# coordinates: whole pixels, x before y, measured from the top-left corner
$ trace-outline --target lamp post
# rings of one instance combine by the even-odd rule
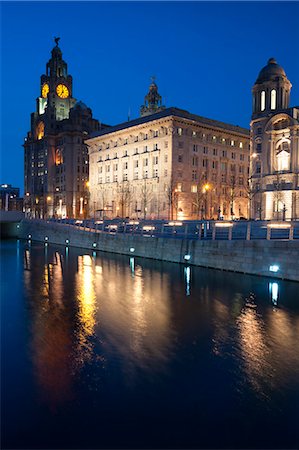
[[[208,206],[207,198],[208,192],[210,188],[210,186],[207,182],[203,187],[203,190],[202,191],[204,195],[205,211],[205,219],[207,219],[207,204]]]

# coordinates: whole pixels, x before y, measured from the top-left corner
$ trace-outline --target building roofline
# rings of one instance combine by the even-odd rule
[[[91,134],[89,139],[91,139],[108,134],[126,129],[166,117],[173,116],[190,120],[197,122],[199,122],[203,125],[211,126],[223,129],[223,130],[228,131],[234,132],[247,135],[249,137],[250,133],[249,129],[229,124],[216,120],[203,117],[175,107],[171,107],[161,111],[153,114],[128,121],[119,124],[114,126],[110,126],[109,128],[94,132]]]

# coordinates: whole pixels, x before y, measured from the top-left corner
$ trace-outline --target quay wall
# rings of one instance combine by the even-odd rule
[[[54,244],[65,245],[68,239],[68,245],[92,250],[115,253],[179,263],[187,263],[193,265],[237,272],[290,280],[299,281],[299,240],[217,240],[213,241],[144,236],[118,233],[118,234],[90,231],[70,225],[65,225],[41,221],[23,220],[18,230],[18,237],[22,239],[28,239],[29,233],[33,241],[45,242],[45,236],[49,245]],[[270,273],[269,267],[274,265],[279,266],[279,271]],[[185,261],[185,255],[190,255],[190,260]]]

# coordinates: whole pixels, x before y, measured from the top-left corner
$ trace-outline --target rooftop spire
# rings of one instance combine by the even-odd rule
[[[155,76],[151,76],[151,83],[149,87],[149,91],[147,95],[145,96],[144,105],[142,105],[140,109],[140,113],[141,117],[156,113],[166,108],[162,104],[162,98],[160,94],[158,92],[158,87],[156,83],[155,82],[156,77]]]

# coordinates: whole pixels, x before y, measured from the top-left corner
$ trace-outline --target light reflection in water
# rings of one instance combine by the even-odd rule
[[[191,270],[190,266],[188,266],[184,268],[185,281],[186,287],[186,295],[189,296],[190,294],[190,286],[191,274]]]
[[[64,295],[63,274],[62,260],[58,251],[50,258],[51,262],[47,262],[48,256],[45,251],[44,258],[45,265],[38,264],[34,265],[30,264],[31,269],[27,271],[28,276],[25,282],[29,292],[31,292],[30,304],[32,316],[31,325],[32,342],[31,343],[33,363],[38,384],[41,389],[41,394],[43,401],[47,403],[52,410],[56,410],[58,406],[71,398],[71,374],[69,357],[69,353],[71,345],[70,325],[65,314],[65,309],[63,299]],[[30,256],[25,249],[25,269],[30,262]]]
[[[249,381],[256,391],[263,395],[264,391],[264,384],[268,382],[271,378],[273,373],[273,369],[270,362],[271,352],[266,342],[265,330],[265,326],[262,319],[258,314],[256,309],[248,305],[243,308],[237,320],[237,324],[239,332],[241,350],[243,365]]]
[[[269,291],[271,298],[271,300],[274,306],[277,306],[278,304],[278,303],[279,286],[277,282],[270,282],[269,285]]]
[[[79,366],[83,365],[86,361],[90,360],[93,354],[93,345],[91,339],[93,335],[96,322],[95,314],[96,312],[96,297],[94,285],[95,281],[93,261],[90,255],[78,256],[78,271],[75,277],[76,289],[78,305],[78,318],[79,330],[77,333],[77,362]]]

